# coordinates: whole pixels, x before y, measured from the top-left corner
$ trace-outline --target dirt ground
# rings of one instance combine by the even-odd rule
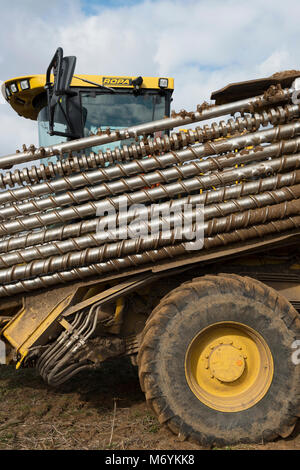
[[[0,450],[6,449],[55,450],[63,449],[74,450],[104,450],[108,449],[129,450],[198,450],[202,447],[188,442],[182,442],[167,429],[161,426],[152,412],[148,409],[138,382],[136,370],[126,358],[103,365],[102,370],[86,372],[79,375],[57,390],[48,387],[33,369],[23,369],[16,371],[13,366],[0,366]],[[257,445],[241,445],[226,447],[225,449],[258,449],[265,450],[272,449],[300,450],[300,427],[298,423],[293,435],[287,439],[279,439],[275,442]]]

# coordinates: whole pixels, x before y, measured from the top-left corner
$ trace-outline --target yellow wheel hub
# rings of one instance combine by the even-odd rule
[[[232,382],[236,380],[241,376],[244,371],[245,366],[245,362],[243,357],[237,349],[230,345],[223,345],[219,347],[216,347],[211,354],[209,361],[209,367],[212,374],[219,380],[223,382]]]
[[[256,404],[267,392],[271,384],[273,376],[273,361],[271,352],[266,342],[260,334],[248,326],[240,323],[230,322],[223,322],[214,324],[199,332],[189,345],[186,356],[185,365],[186,379],[192,391],[201,402],[210,407],[219,411],[234,412],[245,410]]]

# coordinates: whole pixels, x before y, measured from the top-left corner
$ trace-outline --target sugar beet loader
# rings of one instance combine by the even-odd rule
[[[232,84],[212,94],[213,104],[203,103],[191,112],[169,113],[174,81],[170,78],[74,76],[75,57],[65,57],[59,47],[45,75],[21,77],[4,82],[2,91],[9,104],[22,116],[39,121],[40,148],[31,146],[11,155],[0,157],[0,310],[1,338],[6,344],[6,363],[16,362],[16,367],[35,367],[50,386],[58,386],[82,370],[101,366],[101,362],[128,355],[138,368],[140,383],[147,400],[160,421],[183,439],[192,439],[205,446],[264,441],[291,435],[300,412],[299,340],[300,278],[300,101],[298,95],[300,72],[290,71],[262,79]],[[229,119],[186,129],[192,124],[227,115]]]

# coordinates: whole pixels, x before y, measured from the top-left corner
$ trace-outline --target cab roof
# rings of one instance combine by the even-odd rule
[[[20,116],[34,120],[36,120],[41,106],[41,97],[45,92],[46,75],[41,74],[39,75],[31,75],[18,77],[5,81],[2,85],[1,90],[4,97],[12,107]],[[80,87],[97,88],[97,86],[90,83],[85,82],[79,79],[87,80],[114,88],[124,89],[134,89],[132,82],[136,77],[123,76],[93,75],[75,75],[79,78],[72,77],[71,87]],[[174,87],[174,79],[167,77],[143,77],[141,89],[147,89],[160,90],[159,81],[162,78],[167,79],[167,86],[163,88],[173,92]],[[24,89],[28,84],[28,88]]]

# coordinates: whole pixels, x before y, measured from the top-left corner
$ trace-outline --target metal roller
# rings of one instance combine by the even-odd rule
[[[135,203],[152,202],[152,194],[160,193],[161,197],[171,198],[174,194],[172,185],[168,185],[163,187],[161,186],[151,189],[145,189],[134,193],[126,194],[109,199],[79,205],[32,215],[29,217],[21,217],[11,221],[4,222],[0,224],[0,235],[7,235],[53,224],[62,223],[73,219],[104,214],[105,211],[118,210],[120,205],[125,205],[129,206]],[[176,182],[175,187],[181,186],[184,193],[192,191],[199,188],[206,190],[214,187],[218,187],[247,178],[253,178],[272,173],[300,167],[300,155],[296,154],[289,156],[285,156],[269,161],[251,164],[244,167],[236,168],[201,176],[197,176],[189,180],[189,184],[185,180]],[[181,178],[186,173],[183,168],[173,167],[171,171],[177,173],[177,177]],[[193,165],[187,165],[189,172],[191,166],[197,166],[195,161]]]
[[[183,221],[183,216],[194,222],[197,214],[197,210],[195,206],[204,201],[204,194],[200,195],[191,196],[189,204],[194,209],[187,213],[181,212],[188,198],[180,199],[176,201],[169,201],[164,204],[158,204],[152,205],[146,208],[146,214],[145,222],[140,222],[132,223],[130,226],[126,225],[116,229],[96,232],[98,220],[94,221],[93,233],[89,233],[76,238],[70,238],[64,241],[59,241],[5,254],[0,254],[0,268],[21,264],[28,263],[33,260],[47,258],[51,256],[61,255],[88,248],[100,246],[106,243],[110,243],[130,238],[130,234],[139,229],[145,229],[146,233],[152,233],[155,231],[161,231],[167,223],[172,229]],[[218,217],[224,217],[229,214],[233,214],[247,210],[254,209],[300,198],[300,184],[271,191],[263,192],[256,195],[246,196],[228,201],[205,206],[203,216],[205,220]],[[137,213],[137,209],[128,214],[128,223],[135,220]],[[151,214],[157,214],[155,220],[150,220]],[[164,211],[172,214],[165,216],[161,215]],[[111,223],[117,217],[110,216]],[[103,226],[109,221],[103,220]]]
[[[38,149],[32,146],[15,155],[0,157],[0,168],[53,156],[59,156],[58,162],[4,173],[0,177],[0,188],[11,187],[0,194],[0,297],[5,297],[82,279],[136,268],[172,258],[189,257],[198,249],[199,254],[238,242],[269,236],[271,240],[279,233],[300,228],[300,135],[299,104],[290,104],[294,88],[282,90],[279,86],[268,90],[262,95],[222,105],[211,106],[204,103],[194,112],[183,111],[168,118],[114,131],[98,131],[97,135]],[[241,115],[225,121],[154,138],[150,134],[225,115],[236,113]],[[84,155],[81,151],[133,137],[136,143],[96,154]],[[163,211],[156,218],[140,222],[136,217],[138,210],[135,204],[144,204],[144,212],[148,217],[155,210]],[[190,237],[195,229],[203,230],[203,247],[194,245]],[[190,203],[188,211],[183,213],[192,225],[182,227],[183,212],[178,210]],[[124,205],[129,208],[128,221],[122,226]],[[105,223],[115,223],[115,228],[103,229]],[[197,204],[204,204],[203,220],[197,217],[203,211]],[[143,235],[132,237],[132,233],[142,229]],[[61,373],[58,368],[53,377],[59,381]],[[99,231],[99,219],[103,227]]]
[[[178,245],[163,247],[158,250],[152,250],[141,253],[128,256],[124,258],[112,259],[104,263],[92,264],[88,266],[77,268],[67,271],[63,271],[50,275],[41,276],[31,279],[0,286],[0,297],[12,296],[24,292],[30,292],[39,289],[47,288],[59,284],[63,284],[90,277],[108,274],[130,268],[135,268],[170,258],[179,258],[188,254],[184,242]],[[263,238],[267,236],[300,228],[300,216],[297,215],[283,220],[274,220],[267,224],[255,225],[249,228],[239,229],[229,233],[219,234],[204,240],[204,249],[209,249],[255,238]]]
[[[84,250],[74,252],[70,252],[61,256],[54,256],[46,259],[38,260],[19,266],[15,266],[5,269],[0,270],[0,284],[6,284],[18,280],[29,279],[33,277],[73,268],[80,267],[95,263],[100,263],[106,260],[123,257],[127,255],[141,253],[148,250],[155,250],[163,246],[173,245],[178,243],[177,231],[174,227],[171,231],[160,231],[153,235],[146,236],[132,239],[127,239],[114,243],[108,243],[99,247],[88,248]],[[209,237],[216,233],[220,234],[241,228],[245,228],[249,226],[268,222],[272,220],[283,219],[300,213],[300,199],[294,199],[291,201],[287,201],[274,205],[229,215],[225,217],[215,218],[204,223],[204,234]],[[182,227],[181,232],[183,241],[189,241],[191,234],[195,232],[198,228],[195,222],[192,227]]]
[[[185,126],[192,123],[217,117],[228,114],[233,114],[237,112],[254,112],[260,108],[271,105],[277,102],[282,102],[290,99],[295,89],[278,90],[275,95],[266,93],[258,96],[222,105],[209,106],[204,108],[198,107],[197,111],[191,112],[182,111],[170,118],[163,119],[122,129],[115,131],[109,129],[104,132],[99,132],[100,135],[93,136],[66,142],[48,147],[36,149],[34,146],[21,152],[11,155],[0,157],[0,169],[6,169],[18,164],[32,161],[48,157],[66,154],[75,151],[77,152],[83,149],[101,145],[130,138],[138,139],[138,136],[148,135],[163,130],[172,129],[179,126]]]
[[[300,169],[289,173],[279,174],[273,176],[233,185],[188,196],[177,199],[172,199],[163,203],[157,204],[158,210],[162,211],[179,209],[185,204],[203,204],[208,205],[231,199],[236,199],[251,194],[252,196],[257,195],[262,191],[272,191],[287,186],[287,191],[289,186],[294,185],[300,182]],[[99,223],[99,219],[95,218],[75,223],[65,224],[52,228],[28,232],[24,235],[0,239],[0,253],[4,253],[37,245],[41,245],[55,240],[58,241],[65,240],[72,237],[79,237],[86,233],[95,232]],[[115,221],[117,227],[119,224],[119,213],[103,217],[103,223],[109,224]],[[171,193],[180,195],[184,190],[181,184],[174,184],[173,182],[172,187],[176,186],[178,188]],[[155,188],[157,198],[152,195],[150,201],[153,201],[160,198],[162,193],[158,193],[157,188],[161,191],[166,191],[165,187]],[[198,182],[198,189],[193,178],[192,182],[194,190],[199,189],[201,185]],[[189,180],[185,180],[185,185],[189,185]],[[152,206],[147,206],[150,212]],[[15,256],[15,253],[11,255]]]
[[[277,126],[277,127],[239,136],[224,140],[193,146],[181,151],[168,153],[157,157],[153,157],[125,164],[121,167],[115,166],[105,169],[98,169],[93,171],[59,179],[55,181],[32,185],[0,193],[0,204],[27,199],[71,189],[81,186],[88,185],[84,189],[54,197],[44,198],[30,202],[26,205],[23,213],[21,206],[16,206],[16,213],[11,207],[11,217],[15,216],[62,205],[77,203],[90,199],[95,199],[125,191],[131,191],[136,188],[150,185],[169,180],[174,167],[170,170],[160,170],[162,168],[196,159],[227,152],[231,152],[237,149],[270,142],[277,142],[283,139],[291,139],[300,134],[300,122],[293,123]],[[287,143],[283,143],[271,148],[268,156],[276,156],[286,148],[288,153],[298,151],[300,141],[295,139]],[[210,164],[202,163],[203,171],[209,171],[215,168],[222,169],[222,165],[218,166],[218,160],[210,160]],[[179,167],[174,177],[187,177],[178,173],[181,171],[188,172],[188,167]],[[119,178],[117,182],[108,183],[102,186],[97,186],[96,183],[113,179]],[[145,174],[156,168],[160,169],[152,175]],[[136,177],[126,180],[124,177],[139,173]],[[0,214],[4,219],[7,215],[0,209]],[[247,157],[243,156],[241,163],[247,161]],[[238,164],[239,156],[235,155]],[[227,166],[233,163],[230,161]],[[224,163],[227,160],[223,158]]]
[[[99,151],[96,155],[93,151],[87,156],[69,158],[46,165],[34,166],[30,168],[17,169],[13,172],[7,172],[0,175],[0,188],[12,187],[16,185],[29,184],[52,180],[56,177],[69,176],[69,175],[98,167],[101,175],[101,169],[106,163],[121,162],[179,149],[189,145],[228,136],[244,130],[251,132],[258,130],[260,126],[283,124],[299,115],[299,105],[287,105],[283,107],[272,108],[267,111],[231,119],[226,122],[214,123],[210,126],[198,127],[187,132],[180,132],[156,138],[144,138],[141,142],[106,152]],[[124,165],[123,172],[119,172],[116,176],[110,176],[110,172],[102,169],[103,180],[107,180],[141,171],[137,164],[136,172],[129,166]],[[85,174],[86,180],[83,184],[95,184],[93,180],[94,176],[99,175],[99,171]],[[72,189],[79,186],[77,179],[69,185]],[[96,178],[96,182],[101,181]]]

